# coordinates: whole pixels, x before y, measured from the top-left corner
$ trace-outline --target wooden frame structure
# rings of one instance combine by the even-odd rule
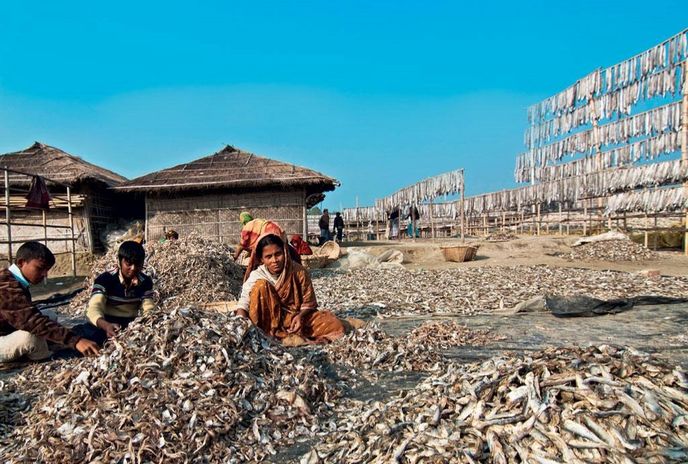
[[[0,168],[3,174],[4,188],[4,220],[0,220],[0,227],[5,227],[7,240],[0,240],[0,244],[6,245],[7,261],[12,264],[14,253],[13,246],[36,239],[32,237],[27,239],[17,239],[12,232],[12,227],[41,228],[43,232],[41,241],[47,246],[52,242],[68,242],[72,273],[76,277],[76,243],[78,239],[74,230],[74,199],[71,192],[71,187],[46,178],[44,179],[48,185],[59,185],[66,189],[66,195],[52,195],[52,208],[62,208],[66,209],[68,220],[68,225],[48,224],[46,209],[34,208],[25,206],[26,199],[23,206],[18,200],[22,194],[26,195],[29,191],[18,187],[13,187],[10,178],[10,174],[17,176],[24,176],[30,179],[35,175],[5,168]],[[40,224],[28,222],[13,222],[13,218],[18,211],[28,211],[40,210],[42,219]],[[63,231],[65,236],[59,237],[49,234],[50,230]],[[59,251],[53,254],[61,254]]]

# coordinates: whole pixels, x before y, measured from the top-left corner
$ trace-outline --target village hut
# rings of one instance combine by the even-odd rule
[[[108,189],[128,180],[122,176],[51,146],[37,142],[25,150],[0,155],[0,167],[9,185],[5,185],[6,202],[9,197],[11,230],[8,235],[8,226],[0,227],[0,239],[6,244],[10,234],[14,251],[24,241],[33,240],[46,241],[55,253],[72,252],[71,241],[70,217],[67,201],[67,188],[70,192],[75,248],[76,252],[87,252],[102,251],[104,247],[100,235],[116,214],[115,209],[115,192]],[[25,207],[27,201],[26,197],[34,176],[44,177],[51,198],[47,209]]]
[[[307,234],[307,210],[323,198],[322,193],[334,190],[339,181],[306,168],[256,155],[228,145],[212,155],[137,178],[117,186],[115,190],[125,192],[139,192],[145,196],[145,219],[147,240],[156,240],[164,236],[166,230],[174,229],[182,236],[196,234],[226,243],[237,243],[241,228],[238,215],[243,211],[249,211],[254,218],[266,218],[278,222],[288,234]]]

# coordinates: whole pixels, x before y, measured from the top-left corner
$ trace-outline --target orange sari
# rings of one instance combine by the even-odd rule
[[[266,280],[258,280],[251,290],[248,310],[251,321],[269,335],[281,339],[287,337],[294,317],[299,313],[303,313],[301,329],[298,334],[307,340],[319,343],[335,340],[344,335],[345,329],[344,325],[332,312],[317,310],[317,302],[311,279],[306,269],[289,258],[288,245],[285,241],[285,265],[283,270],[274,286]],[[260,260],[252,256],[248,270],[254,271],[258,268]]]

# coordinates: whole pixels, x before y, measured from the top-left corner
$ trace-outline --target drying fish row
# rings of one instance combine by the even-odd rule
[[[528,118],[531,125],[535,125],[544,120],[550,115],[566,113],[574,111],[581,102],[586,102],[593,97],[597,97],[617,91],[669,69],[674,68],[688,58],[688,30],[684,30],[659,44],[622,62],[604,69],[594,71],[561,92],[533,106],[528,109]]]
[[[107,344],[98,357],[66,360],[31,366],[0,388],[0,404],[6,405],[6,396],[16,404],[19,392],[31,405],[20,417],[12,414],[16,425],[0,438],[3,461],[18,462],[256,462],[303,437],[310,437],[321,428],[319,417],[325,416],[337,394],[312,364],[304,364],[277,343],[266,337],[248,321],[242,318],[187,309],[167,308],[140,318],[119,337]]]
[[[326,462],[414,463],[418,462],[571,463],[687,462],[688,458],[688,385],[685,372],[656,360],[610,346],[585,349],[551,349],[525,357],[497,357],[481,364],[458,365],[448,364],[414,388],[400,393],[390,401],[369,403],[350,401],[338,408],[339,418],[337,431],[321,435],[321,442],[301,460],[303,464]]]
[[[383,317],[407,314],[428,314],[439,313],[468,315],[489,312],[503,308],[511,308],[519,303],[541,295],[569,296],[582,294],[601,299],[609,299],[648,295],[659,295],[671,297],[682,297],[688,294],[688,276],[674,277],[667,276],[652,280],[630,273],[541,266],[515,266],[511,267],[487,267],[463,268],[446,270],[362,269],[336,273],[329,271],[315,271],[313,281],[321,306],[340,314],[366,317],[372,315]]]
[[[566,256],[568,260],[577,261],[588,261],[592,260],[601,261],[640,261],[658,259],[658,254],[644,247],[629,240],[614,240],[612,241],[594,242],[586,244],[573,248],[571,253]]]
[[[375,206],[379,209],[388,211],[397,207],[402,207],[425,202],[436,198],[440,196],[455,194],[461,192],[464,187],[464,173],[462,168],[425,179],[411,186],[402,189],[385,198],[377,200]]]
[[[679,151],[681,147],[680,134],[676,132],[666,132],[653,137],[620,146],[598,154],[593,157],[587,157],[560,164],[551,164],[533,167],[523,166],[517,159],[517,165],[515,171],[515,181],[520,182],[530,182],[534,180],[542,182],[552,181],[566,177],[582,176],[611,168],[627,166],[642,160],[652,160],[665,153],[673,153]],[[679,173],[679,168],[674,170]]]

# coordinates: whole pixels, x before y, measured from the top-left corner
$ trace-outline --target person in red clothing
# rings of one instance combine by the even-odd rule
[[[25,242],[17,251],[16,263],[0,272],[0,362],[10,362],[25,357],[32,361],[46,358],[51,355],[47,345],[47,341],[74,348],[84,355],[96,355],[99,351],[97,344],[89,339],[81,337],[44,315],[32,305],[31,296],[28,289],[30,285],[42,282],[55,262],[54,254],[44,245],[38,242]]]
[[[304,241],[300,234],[295,234],[291,236],[289,244],[296,252],[300,256],[308,255],[312,255],[313,252],[308,243]]]

